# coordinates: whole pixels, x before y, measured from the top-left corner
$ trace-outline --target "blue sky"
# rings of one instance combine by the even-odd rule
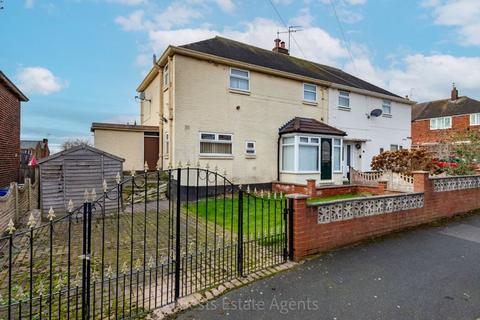
[[[175,1],[131,0],[3,0],[4,9],[0,11],[0,67],[31,99],[22,106],[22,139],[39,139],[47,136],[54,145],[68,138],[91,136],[89,130],[91,122],[97,121],[126,123],[138,117],[139,106],[134,99],[136,87],[150,68],[152,53],[160,54],[168,44],[178,45],[211,37],[218,34],[270,49],[277,30],[283,30],[283,25],[269,0],[195,0]],[[480,99],[480,0],[419,0],[271,0],[287,25],[301,25],[304,30],[295,34],[291,50],[293,55],[339,67],[401,95],[410,95],[414,100],[439,99],[447,97],[453,81],[457,83],[461,94]]]

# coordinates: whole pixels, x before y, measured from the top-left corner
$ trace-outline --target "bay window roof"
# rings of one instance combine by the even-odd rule
[[[347,136],[346,132],[331,126],[312,118],[295,117],[282,126],[279,130],[279,135],[290,133],[300,133],[319,134],[341,136]]]

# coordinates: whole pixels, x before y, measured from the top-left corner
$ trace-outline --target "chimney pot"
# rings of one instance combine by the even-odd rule
[[[454,83],[453,86],[451,93],[451,100],[454,101],[458,99],[458,91]]]
[[[278,38],[277,37],[274,41],[275,45],[275,48],[279,48],[281,40]]]
[[[285,46],[285,42],[280,40],[279,38],[278,38],[274,40],[275,44],[275,46],[272,50],[273,52],[280,53],[284,54],[289,55],[289,51],[288,50]]]
[[[281,48],[285,48],[285,42],[283,41],[282,40],[280,44]]]

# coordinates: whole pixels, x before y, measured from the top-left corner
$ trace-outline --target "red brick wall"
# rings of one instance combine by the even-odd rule
[[[8,186],[11,182],[15,182],[18,178],[20,143],[20,102],[15,95],[0,83],[0,187]]]
[[[371,193],[376,195],[383,194],[385,190],[385,186],[382,182],[377,186],[346,185],[327,186],[314,188],[310,185],[294,184],[290,183],[274,182],[272,185],[272,190],[275,192],[280,192],[288,194],[296,193],[301,194],[308,195],[312,197],[330,196],[357,193]],[[315,185],[315,179],[310,181]]]
[[[452,129],[436,130],[430,130],[430,120],[419,120],[412,122],[412,144],[417,145],[425,143],[434,143],[438,142],[443,141],[449,137],[456,132],[464,130],[468,128],[475,130],[480,130],[480,126],[470,126],[470,115],[462,115],[458,116],[452,116]]]
[[[480,188],[443,192],[433,192],[433,182],[424,174],[416,174],[414,186],[416,192],[424,191],[424,207],[422,208],[358,218],[322,224],[317,224],[318,212],[318,207],[307,207],[306,198],[293,200],[294,211],[293,222],[294,259],[299,260],[309,255],[337,248],[376,236],[386,234],[409,227],[415,226],[433,221],[442,218],[451,216],[480,208]]]

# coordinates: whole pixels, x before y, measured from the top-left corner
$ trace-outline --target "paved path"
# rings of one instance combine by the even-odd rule
[[[423,228],[394,235],[384,239],[331,253],[307,262],[292,270],[233,291],[206,305],[180,315],[177,319],[247,319],[251,320],[264,319],[356,319],[423,319],[480,319],[480,213],[451,223],[447,226]]]

